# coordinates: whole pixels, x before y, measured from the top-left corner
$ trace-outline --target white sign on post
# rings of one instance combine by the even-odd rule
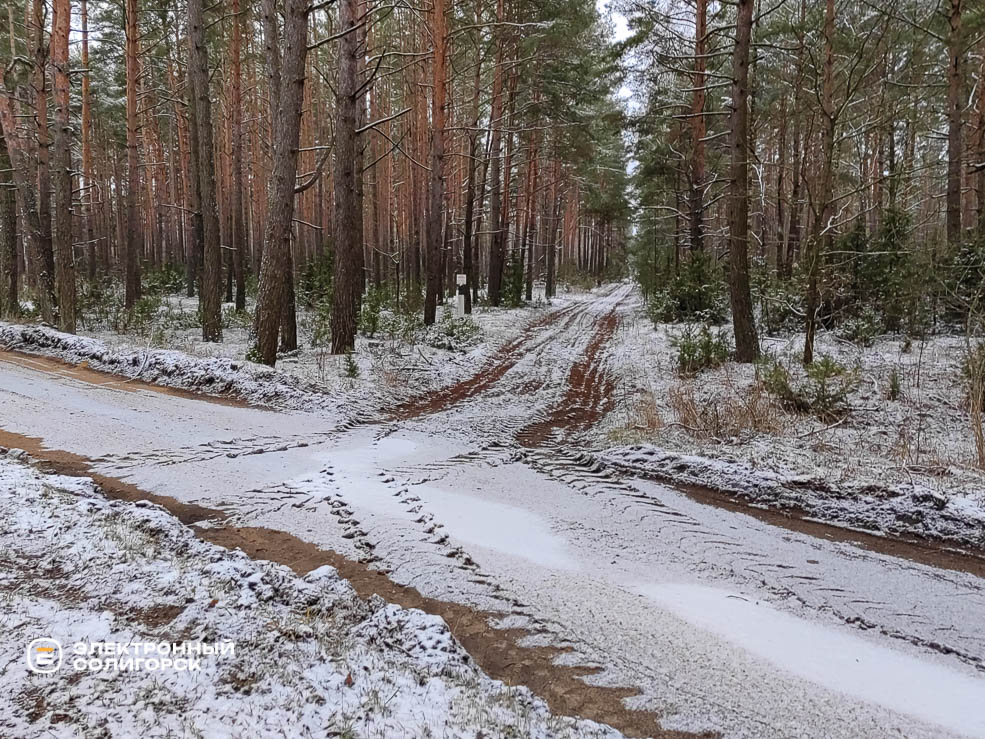
[[[465,315],[465,302],[464,287],[467,283],[467,275],[458,273],[460,274],[456,274],[456,283],[459,289],[457,290],[454,314],[457,317],[461,317]]]
[[[465,302],[464,287],[467,283],[467,275],[458,273],[456,276],[456,283],[459,289],[457,291],[454,312],[455,317],[461,317],[465,315]]]

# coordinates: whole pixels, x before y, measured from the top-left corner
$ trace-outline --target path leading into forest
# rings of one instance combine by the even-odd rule
[[[923,555],[773,514],[752,511],[603,468],[581,449],[577,438],[620,402],[609,348],[627,305],[628,286],[619,286],[600,298],[569,304],[528,325],[472,378],[396,408],[384,409],[375,422],[337,425],[311,413],[280,413],[165,392],[60,368],[56,363],[0,353],[0,445],[25,447],[61,470],[91,474],[114,496],[156,499],[211,540],[304,570],[331,562],[365,595],[372,593],[438,613],[492,676],[529,685],[556,710],[606,721],[632,735],[708,731],[730,736],[773,737],[985,736],[985,568],[973,562]]]

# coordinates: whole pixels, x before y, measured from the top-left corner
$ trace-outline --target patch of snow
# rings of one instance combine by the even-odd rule
[[[616,739],[619,732],[593,722],[552,716],[546,705],[524,688],[509,687],[484,675],[454,639],[441,618],[387,604],[377,598],[364,603],[332,567],[321,567],[301,579],[287,568],[204,543],[157,505],[103,500],[86,479],[46,476],[8,456],[0,456],[0,598],[0,650],[10,656],[0,674],[0,735],[23,737],[178,735],[233,737],[352,735],[362,737],[431,736],[471,738],[476,736],[585,737]],[[24,657],[25,645],[38,636],[54,637],[67,645],[80,642],[234,641],[235,654],[203,656],[200,671],[76,671],[69,663],[50,676],[29,673]]]
[[[758,601],[753,601],[724,589],[686,584],[660,584],[639,587],[640,593],[688,621],[769,661],[778,667],[835,690],[971,737],[985,736],[985,711],[982,682],[944,666],[927,662],[869,642],[855,635],[796,617]]]

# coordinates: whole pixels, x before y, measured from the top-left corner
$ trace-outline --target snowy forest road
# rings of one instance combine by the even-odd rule
[[[980,573],[940,568],[785,526],[735,508],[710,505],[677,489],[602,468],[581,450],[577,437],[619,403],[609,347],[630,290],[624,285],[593,301],[571,303],[528,326],[473,378],[382,413],[375,421],[341,424],[313,413],[277,412],[171,393],[57,369],[55,363],[0,353],[0,445],[22,447],[60,467],[89,474],[115,495],[159,501],[206,537],[304,570],[313,552],[334,552],[342,574],[380,592],[438,612],[485,669],[500,679],[529,684],[559,709],[607,722],[631,734],[692,732],[754,737],[985,736],[985,582]],[[485,624],[489,617],[510,639],[494,639]]]

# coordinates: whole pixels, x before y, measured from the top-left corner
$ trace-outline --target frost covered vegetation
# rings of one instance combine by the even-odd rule
[[[354,352],[338,355],[331,351],[329,302],[319,297],[326,289],[331,297],[331,280],[311,269],[299,281],[297,322],[298,346],[281,354],[280,369],[315,391],[356,393],[360,395],[401,397],[452,381],[478,364],[496,345],[512,334],[518,324],[545,309],[543,284],[535,284],[531,301],[522,300],[513,308],[495,308],[480,301],[469,316],[455,316],[451,304],[439,307],[435,323],[427,327],[419,316],[422,295],[418,287],[395,293],[385,287],[371,288],[362,304]],[[251,291],[241,312],[228,303],[222,311],[223,343],[201,341],[202,318],[198,299],[181,295],[181,275],[172,269],[146,274],[145,292],[132,311],[125,308],[121,282],[108,278],[84,281],[79,304],[79,333],[100,340],[109,348],[142,356],[148,352],[173,350],[208,359],[226,360],[224,372],[241,370],[259,377],[272,374],[251,361],[257,359],[251,352],[254,300]],[[156,381],[142,358],[130,375]],[[562,294],[552,301],[561,306],[571,297],[570,288],[562,286]],[[9,346],[24,340],[8,327],[5,342]],[[93,362],[92,351],[83,351],[73,360]],[[213,392],[222,392],[223,380],[217,379],[214,389],[198,387]],[[34,319],[29,304],[22,318]]]
[[[454,639],[441,618],[387,604],[377,597],[365,602],[327,565],[300,577],[287,568],[198,540],[192,531],[155,504],[109,502],[85,479],[43,475],[14,454],[0,454],[0,604],[0,645],[12,658],[0,675],[0,734],[21,737],[172,736],[261,737],[275,735],[361,737],[573,737],[617,739],[619,732],[591,722],[556,717],[525,688],[507,686],[484,675]],[[128,643],[232,640],[235,654],[204,656],[199,671],[76,672],[67,659],[55,675],[31,675],[22,657],[25,644],[40,635],[56,635],[68,650],[76,642]]]
[[[610,441],[632,445],[610,453],[611,458],[634,463],[667,476],[722,488],[762,502],[799,507],[817,516],[873,530],[939,536],[981,546],[985,480],[985,451],[982,434],[985,248],[971,245],[939,249],[932,266],[927,253],[908,242],[896,243],[898,223],[891,223],[872,241],[857,227],[835,243],[826,264],[815,353],[811,362],[804,365],[805,281],[798,269],[786,278],[765,262],[755,265],[752,294],[763,356],[752,365],[733,362],[731,332],[721,325],[727,318],[727,286],[722,265],[706,254],[685,256],[677,268],[671,259],[651,264],[652,252],[636,254],[642,298],[635,321],[623,331],[626,382],[637,398],[619,422],[608,424]],[[968,527],[940,525],[947,519],[964,520]],[[859,510],[887,507],[899,509],[862,515]]]

